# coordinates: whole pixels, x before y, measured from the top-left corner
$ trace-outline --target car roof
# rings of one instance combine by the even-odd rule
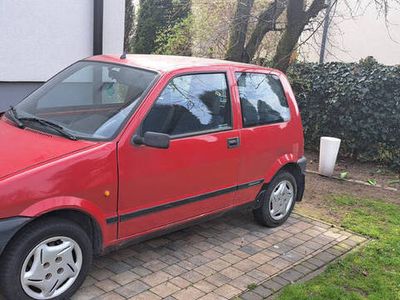
[[[126,59],[122,59],[117,55],[100,55],[87,58],[89,60],[108,62],[128,65],[160,72],[168,72],[180,69],[196,67],[206,67],[214,66],[232,67],[230,66],[246,69],[253,68],[268,69],[255,65],[242,63],[223,60],[204,58],[184,56],[161,55],[143,54],[127,54]]]

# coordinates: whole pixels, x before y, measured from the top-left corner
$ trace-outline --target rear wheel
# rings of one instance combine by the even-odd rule
[[[286,171],[280,171],[274,178],[268,186],[264,194],[261,207],[258,208],[253,211],[256,221],[264,226],[275,227],[282,225],[289,217],[294,207],[297,196],[298,187],[297,186],[296,180],[292,174]]]
[[[3,255],[0,276],[0,288],[6,299],[65,299],[70,298],[83,282],[88,272],[92,259],[92,251],[91,242],[85,231],[77,224],[66,220],[58,219],[37,220],[23,231],[10,244]]]

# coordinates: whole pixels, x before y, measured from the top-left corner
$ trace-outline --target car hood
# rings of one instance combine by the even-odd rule
[[[55,159],[68,154],[75,152],[94,145],[96,143],[85,141],[74,141],[59,136],[47,134],[42,132],[32,130],[28,128],[21,129],[12,124],[3,116],[0,120],[0,179],[19,172]]]

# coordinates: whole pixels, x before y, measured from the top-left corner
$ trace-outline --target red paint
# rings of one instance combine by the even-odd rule
[[[122,60],[115,56],[96,56],[89,59],[157,70],[161,76],[129,121],[114,140],[109,142],[73,141],[60,137],[18,128],[4,117],[0,121],[0,218],[19,216],[38,217],[49,212],[64,209],[81,211],[91,216],[101,228],[104,247],[115,245],[128,239],[217,212],[254,200],[260,189],[260,185],[234,191],[196,202],[132,218],[123,222],[107,224],[106,219],[183,199],[224,189],[261,179],[268,183],[276,172],[288,163],[296,163],[303,154],[303,136],[300,115],[293,93],[285,76],[277,71],[260,67],[224,61],[190,58],[137,55]],[[131,139],[159,94],[173,76],[185,73],[210,72],[226,72],[228,78],[233,114],[233,130],[171,140],[170,149],[160,149],[132,145]],[[234,72],[244,72],[276,73],[280,78],[290,106],[291,120],[283,123],[243,129],[240,102]],[[240,137],[240,147],[227,149],[227,138]],[[104,192],[109,191],[111,196],[105,197]]]

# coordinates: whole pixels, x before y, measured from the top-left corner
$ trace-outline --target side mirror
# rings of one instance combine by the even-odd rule
[[[136,135],[133,137],[132,142],[137,145],[145,145],[151,147],[164,149],[168,149],[169,148],[170,140],[170,136],[166,134],[153,132],[146,132],[143,137]]]

